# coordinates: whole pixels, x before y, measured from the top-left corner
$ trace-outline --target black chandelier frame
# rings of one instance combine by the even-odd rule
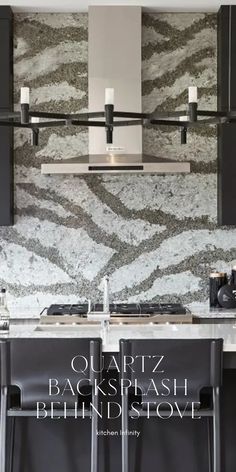
[[[114,105],[106,104],[103,111],[99,112],[69,113],[45,112],[31,111],[28,104],[21,104],[21,110],[18,112],[0,112],[0,126],[23,128],[32,130],[32,145],[38,145],[39,135],[39,130],[43,128],[50,128],[63,126],[96,127],[101,127],[105,129],[106,133],[106,140],[107,144],[113,144],[113,132],[115,127],[138,126],[168,126],[180,128],[181,132],[181,144],[186,144],[187,140],[187,129],[199,127],[206,125],[220,125],[236,121],[236,111],[218,111],[198,110],[198,104],[194,102],[188,104],[188,109],[183,111],[155,111],[151,113],[143,113],[116,111],[114,109]],[[40,119],[48,120],[50,121],[37,121]],[[115,118],[122,118],[116,122]],[[95,119],[105,118],[101,121]],[[188,118],[183,121],[183,117]]]

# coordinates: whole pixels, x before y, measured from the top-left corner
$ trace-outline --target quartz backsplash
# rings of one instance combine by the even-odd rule
[[[181,301],[185,303],[204,303],[207,298],[207,281],[210,270],[228,268],[236,259],[236,229],[217,227],[216,165],[217,153],[216,128],[193,129],[189,134],[187,145],[181,147],[179,131],[167,128],[155,129],[150,127],[143,130],[143,149],[145,153],[175,159],[191,161],[192,171],[189,175],[143,175],[41,176],[40,164],[55,159],[74,157],[88,152],[88,134],[86,129],[46,129],[40,132],[40,147],[31,148],[29,131],[15,130],[15,226],[0,228],[0,284],[8,289],[10,304],[21,312],[27,307],[40,308],[54,302],[67,302],[74,303],[87,297],[98,301],[101,297],[101,280],[105,273],[110,275],[112,298],[118,301]],[[217,52],[217,34],[216,15],[195,13],[177,14],[144,14],[142,30],[142,89],[143,111],[148,112],[156,109],[183,109],[187,101],[187,86],[195,85],[199,86],[199,104],[201,108],[216,108]],[[37,110],[77,111],[87,110],[88,102],[88,16],[84,14],[39,14],[15,14],[14,63],[15,85],[14,101],[18,107],[20,86],[31,87],[31,106]]]

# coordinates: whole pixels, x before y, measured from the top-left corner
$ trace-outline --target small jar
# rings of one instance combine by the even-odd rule
[[[233,266],[231,273],[231,283],[234,285],[236,285],[236,266]]]
[[[223,272],[214,272],[210,274],[209,281],[209,291],[210,307],[213,308],[219,308],[221,307],[219,303],[217,298],[218,294],[220,288],[228,283],[228,281],[227,274]]]

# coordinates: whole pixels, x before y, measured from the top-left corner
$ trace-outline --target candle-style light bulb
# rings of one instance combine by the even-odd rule
[[[29,88],[27,87],[21,87],[20,102],[22,104],[28,104],[29,106]]]
[[[114,88],[106,88],[105,91],[105,105],[114,105]]]
[[[21,109],[21,123],[24,124],[28,124],[30,120],[29,113],[29,88],[27,87],[21,87],[20,99]]]
[[[197,87],[195,86],[190,86],[188,89],[188,102],[191,103],[197,103],[198,101]]]
[[[31,117],[31,123],[39,123],[40,122],[40,118],[38,117]]]

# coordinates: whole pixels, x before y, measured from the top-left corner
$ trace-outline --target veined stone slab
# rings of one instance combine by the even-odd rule
[[[27,208],[30,207],[40,208],[46,210],[45,215],[47,211],[55,212],[54,213],[63,218],[74,217],[74,215],[70,212],[69,211],[64,209],[63,206],[51,200],[45,199],[40,198],[42,199],[37,198],[26,191],[16,186],[16,194],[17,208],[22,210]]]
[[[143,282],[146,278],[150,276],[155,269],[164,269],[170,266],[175,266],[190,257],[202,251],[214,252],[218,248],[222,250],[229,250],[236,247],[236,230],[227,230],[219,229],[214,231],[205,230],[185,231],[162,242],[157,249],[148,253],[144,253],[132,262],[120,268],[113,273],[110,279],[111,288],[114,293],[118,292],[127,287],[132,287]]]
[[[179,273],[171,275],[164,276],[155,280],[152,286],[149,290],[141,292],[136,296],[132,296],[128,298],[128,302],[131,303],[146,301],[149,301],[153,299],[158,296],[178,294],[176,295],[182,295],[192,291],[199,290],[201,281],[201,278],[193,275],[189,270],[185,272]]]
[[[65,303],[67,304],[86,303],[87,300],[85,298],[81,298],[77,295],[65,295],[50,293],[40,290],[35,293],[29,295],[23,296],[15,296],[9,292],[8,297],[8,305],[11,317],[38,317],[44,308],[48,307],[52,304],[61,304]]]
[[[191,13],[186,12],[182,14],[164,13],[161,16],[161,20],[164,21],[169,25],[181,31],[187,29],[192,28],[193,25],[197,23],[201,20],[204,20],[205,16],[203,13],[195,13],[194,15]],[[156,15],[152,15],[154,16],[154,21]],[[171,40],[171,36],[170,34],[170,38]]]
[[[54,133],[50,135],[47,145],[35,153],[37,158],[45,157],[52,158],[56,160],[65,159],[70,159],[76,157],[80,155],[87,154],[88,144],[88,135],[86,131],[82,131],[84,132],[79,132],[75,135],[70,135],[61,137]]]
[[[15,229],[20,235],[35,244],[39,243],[43,247],[50,253],[53,251],[58,253],[58,259],[62,260],[65,269],[70,277],[76,277],[79,281],[83,277],[88,280],[92,281],[100,270],[105,266],[114,252],[112,249],[101,244],[98,244],[89,237],[83,228],[68,228],[64,226],[60,226],[47,220],[41,221],[37,218],[29,217],[22,217],[17,220]]]
[[[144,240],[147,240],[157,233],[160,233],[165,230],[165,225],[153,224],[139,218],[135,219],[126,219],[120,216],[113,211],[96,196],[96,188],[94,188],[94,193],[88,186],[85,179],[78,177],[75,178],[64,176],[50,178],[41,175],[39,171],[32,174],[30,170],[30,179],[38,188],[51,189],[53,185],[54,190],[57,195],[64,198],[83,209],[92,219],[95,224],[106,233],[110,235],[114,234],[123,242],[137,246]],[[56,182],[55,187],[52,183]]]
[[[17,39],[16,37],[14,48],[14,55],[15,59],[17,59],[24,55],[24,54],[28,52],[29,48],[29,46],[27,42],[24,38],[20,37],[18,37]]]
[[[151,176],[138,176],[130,175],[124,177],[123,181],[106,176],[104,178],[104,185],[107,190],[116,196],[125,206],[131,210],[143,210],[147,209],[156,210],[160,210],[165,213],[173,215],[176,218],[182,220],[188,217],[192,219],[207,216],[210,221],[216,221],[216,205],[216,174],[190,174],[185,176],[181,175]]]
[[[41,76],[56,71],[59,66],[63,64],[69,64],[82,62],[87,63],[87,42],[83,41],[79,42],[71,42],[65,40],[56,46],[51,48],[48,48],[30,58],[20,60],[15,64],[14,71],[16,78],[24,80],[23,81],[36,79]]]
[[[37,105],[42,103],[46,103],[52,101],[56,102],[72,100],[81,99],[86,95],[86,92],[75,87],[69,84],[65,81],[61,82],[38,87],[33,89],[30,96],[32,106],[33,105]]]
[[[17,23],[28,21],[35,23],[35,22],[40,24],[49,26],[54,29],[77,28],[84,28],[86,31],[88,27],[88,15],[82,13],[78,14],[68,13],[36,13],[34,14],[30,13],[28,14],[24,13],[22,14],[18,13],[14,15]]]
[[[20,281],[18,269],[13,263],[9,250],[4,263],[11,267],[12,278],[16,272],[17,284],[4,282],[13,303],[44,305],[43,298],[49,304],[60,299],[61,302],[77,302],[77,294],[100,300],[102,294],[97,288],[105,272],[110,274],[113,293],[131,300],[143,296],[147,300],[160,290],[160,301],[182,299],[185,303],[204,302],[207,296],[207,281],[209,272],[214,265],[225,267],[236,258],[236,229],[216,228],[216,174],[216,131],[212,127],[190,132],[187,146],[179,146],[179,129],[145,129],[143,135],[143,152],[181,161],[190,159],[197,173],[184,176],[126,175],[74,178],[62,176],[41,176],[40,162],[88,154],[88,130],[72,134],[71,128],[40,131],[41,141],[39,148],[30,148],[30,132],[15,130],[15,180],[17,187],[15,207],[20,217],[13,228],[0,228],[0,243],[6,248],[12,244],[45,261],[45,272],[49,264],[59,268],[61,274],[56,285],[45,276],[43,288],[41,284],[24,286]],[[187,86],[195,85],[199,86],[199,108],[216,109],[216,44],[217,38],[216,15],[199,13],[177,14],[144,14],[143,18],[143,111],[150,111],[159,106],[162,110],[185,109],[187,102]],[[28,84],[31,89],[32,108],[71,111],[87,110],[87,61],[88,49],[87,36],[88,14],[45,14],[15,14],[15,91],[16,110],[19,110],[19,86]],[[15,257],[21,265],[22,257],[14,250]],[[182,274],[183,287],[178,284],[178,274]],[[71,278],[72,282],[62,282],[65,276]],[[41,267],[37,261],[36,269]]]
[[[41,286],[54,285],[58,283],[70,283],[71,279],[68,274],[55,264],[53,264],[45,258],[37,255],[33,252],[17,244],[9,243],[5,241],[0,241],[0,279],[7,283],[11,284],[27,286],[35,286],[39,285]]]
[[[170,51],[157,52],[157,53],[154,52],[150,58],[146,60],[144,58],[142,66],[143,76],[143,80],[153,80],[171,71],[175,71],[181,62],[186,60],[186,58],[192,56],[203,49],[210,48],[215,51],[216,47],[216,39],[215,35],[212,35],[212,29],[204,29],[197,33],[194,38],[188,41],[188,46],[186,49],[186,44],[181,45],[181,41],[176,49],[176,47]]]

